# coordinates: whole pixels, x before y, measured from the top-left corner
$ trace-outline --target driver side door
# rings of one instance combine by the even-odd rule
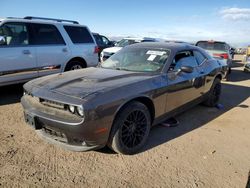
[[[203,87],[201,82],[199,78],[198,65],[196,58],[194,56],[193,51],[181,51],[176,54],[171,64],[167,74],[168,84],[167,102],[166,107],[166,112],[169,112],[178,108],[194,100],[202,95]],[[189,66],[193,68],[193,70],[191,73],[187,73],[180,70],[179,69],[184,66]]]

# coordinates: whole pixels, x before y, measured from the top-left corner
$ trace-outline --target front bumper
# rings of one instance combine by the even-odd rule
[[[97,121],[84,122],[83,119],[67,112],[44,106],[30,96],[24,96],[21,100],[24,110],[24,117],[26,122],[37,131],[35,132],[41,137],[50,143],[57,145],[71,151],[86,151],[96,149],[103,147],[106,143],[108,138],[108,134],[97,134],[96,131],[97,126]]]

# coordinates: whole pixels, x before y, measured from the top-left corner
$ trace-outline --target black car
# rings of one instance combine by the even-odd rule
[[[154,42],[152,43],[141,43],[128,46],[124,48],[112,56],[98,67],[79,70],[48,76],[31,81],[24,85],[24,89],[25,95],[22,97],[21,102],[24,109],[25,119],[39,134],[48,141],[74,151],[84,151],[103,147],[107,145],[116,152],[126,154],[134,154],[144,145],[148,137],[151,126],[156,125],[169,118],[196,104],[203,103],[209,106],[215,106],[219,99],[221,91],[221,80],[223,76],[222,68],[219,62],[213,58],[200,48],[191,45],[174,43],[162,43]]]
[[[114,46],[114,42],[109,40],[108,38],[104,36],[97,33],[92,33],[98,46],[98,54],[100,59],[100,53],[101,53],[103,49],[107,48],[112,47]]]

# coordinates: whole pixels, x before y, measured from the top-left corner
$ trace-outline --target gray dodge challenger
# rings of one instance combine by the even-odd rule
[[[142,43],[133,45],[126,47],[95,68],[90,68],[62,73],[48,76],[36,79],[29,82],[24,85],[24,95],[21,100],[24,111],[25,120],[29,125],[33,127],[40,136],[51,143],[58,145],[70,150],[77,151],[84,151],[101,148],[107,145],[113,150],[118,153],[127,154],[132,154],[137,153],[146,142],[151,127],[160,123],[171,117],[186,110],[196,104],[203,103],[208,106],[215,106],[219,99],[221,91],[221,79],[225,76],[225,71],[222,65],[203,50],[201,48],[186,44],[172,43]]]

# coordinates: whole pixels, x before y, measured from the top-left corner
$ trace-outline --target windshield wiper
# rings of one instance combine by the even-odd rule
[[[121,70],[128,71],[132,71],[129,69],[120,67],[116,67],[115,70]]]

